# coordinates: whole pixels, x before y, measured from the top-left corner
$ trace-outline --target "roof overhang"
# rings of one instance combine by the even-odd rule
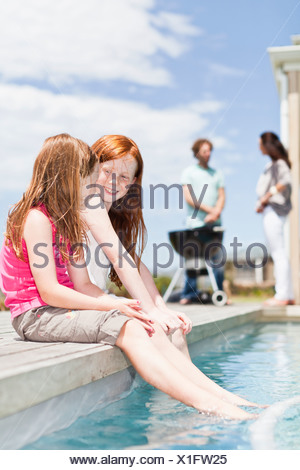
[[[300,71],[300,45],[296,44],[298,45],[294,45],[279,47],[272,47],[267,49],[269,54],[275,79],[278,89],[280,89],[280,82],[279,73],[286,73],[292,71]]]

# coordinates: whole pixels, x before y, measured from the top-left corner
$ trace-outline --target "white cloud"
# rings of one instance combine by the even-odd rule
[[[204,101],[196,101],[190,104],[189,107],[192,111],[202,113],[215,113],[219,111],[223,108],[224,104],[224,103],[221,102],[216,100],[211,99],[207,99]]]
[[[224,149],[229,150],[233,148],[233,143],[225,137],[221,136],[215,136],[215,134],[213,138],[212,138],[214,146],[217,149]]]
[[[29,181],[32,169],[32,164],[45,138],[63,132],[67,132],[86,141],[91,144],[103,134],[114,133],[127,135],[135,140],[141,149],[145,162],[145,180],[147,184],[162,181],[169,183],[178,179],[183,168],[193,160],[190,148],[194,139],[207,132],[212,113],[222,107],[222,103],[215,101],[191,104],[185,106],[154,109],[143,103],[100,97],[61,95],[27,86],[0,85],[0,117],[2,124],[0,131],[1,146],[5,162],[1,169],[1,189],[23,189]],[[217,147],[226,149],[228,143],[226,139],[216,136]]]
[[[243,70],[225,65],[223,64],[214,63],[210,63],[208,67],[210,71],[214,74],[219,76],[220,77],[240,77],[244,76],[246,72]]]
[[[176,58],[184,52],[187,46],[186,38],[202,32],[192,25],[189,18],[184,15],[155,10],[155,0],[86,0],[82,3],[71,0],[63,0],[56,2],[49,0],[11,0],[1,6],[0,40],[2,46],[0,50],[1,73],[5,80],[21,79],[44,81],[58,87],[63,84],[71,84],[79,80],[121,80],[145,85],[160,86],[172,84],[172,78],[164,64],[165,57]]]
[[[202,29],[194,27],[190,24],[190,19],[185,16],[167,12],[160,12],[152,18],[152,23],[159,27],[166,28],[176,34],[187,35],[195,35],[204,34],[204,31]]]

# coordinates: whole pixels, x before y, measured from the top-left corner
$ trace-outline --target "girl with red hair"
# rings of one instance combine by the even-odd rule
[[[139,149],[133,140],[121,135],[106,135],[95,142],[91,147],[99,159],[99,175],[94,187],[96,191],[93,196],[87,196],[83,217],[91,233],[88,234],[92,253],[90,265],[90,271],[96,283],[105,289],[105,276],[103,276],[104,261],[100,254],[102,249],[106,257],[106,261],[110,262],[110,279],[119,286],[123,284],[132,297],[140,301],[141,311],[154,322],[153,327],[155,332],[151,337],[152,342],[158,346],[158,350],[163,353],[173,366],[167,371],[177,377],[178,372],[207,391],[236,405],[255,405],[226,391],[213,382],[194,366],[190,358],[185,336],[191,329],[191,322],[185,314],[170,310],[165,304],[154,283],[152,276],[141,260],[145,237],[145,227],[142,211],[142,185],[143,162]],[[117,343],[128,354],[127,347],[132,348],[133,340],[128,333],[126,338],[120,337]],[[166,337],[172,334],[172,344]],[[131,328],[129,324],[125,329]],[[129,356],[132,360],[136,358]]]
[[[180,328],[186,335],[191,329],[191,320],[183,313],[179,313],[171,310],[167,307],[155,286],[152,276],[140,259],[145,246],[146,230],[143,218],[142,207],[142,188],[143,160],[139,150],[134,141],[122,135],[106,135],[93,144],[92,148],[99,160],[100,167],[99,174],[95,187],[98,193],[93,200],[89,195],[86,201],[87,210],[83,213],[85,220],[91,231],[90,237],[93,252],[89,263],[91,272],[97,284],[104,289],[102,269],[99,265],[100,246],[111,264],[109,279],[118,286],[124,285],[132,297],[140,300],[143,311],[147,312],[151,318],[159,323],[167,334],[173,333]],[[126,252],[126,256],[120,255]]]

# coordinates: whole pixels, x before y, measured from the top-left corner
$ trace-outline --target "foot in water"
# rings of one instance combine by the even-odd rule
[[[243,406],[259,408],[263,409],[266,408],[267,408],[271,405],[265,404],[260,404],[253,402],[251,402],[245,399],[241,398],[239,400],[235,400],[234,403],[235,405],[239,406]]]
[[[250,420],[257,419],[259,415],[256,413],[250,413],[247,411],[242,409],[235,404],[229,403],[225,401],[216,398],[212,399],[211,397],[205,402],[205,406],[198,407],[198,406],[195,407],[199,412],[211,415],[219,416],[220,418],[234,420]]]
[[[258,418],[260,414],[256,413],[250,413],[246,411],[239,408],[237,410],[223,411],[219,413],[217,412],[209,412],[206,414],[211,415],[216,415],[224,419],[238,421],[243,421],[254,420]]]

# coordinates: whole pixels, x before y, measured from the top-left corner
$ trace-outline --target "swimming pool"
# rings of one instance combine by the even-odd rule
[[[273,407],[267,410],[268,414],[264,420],[265,411],[254,424],[250,422],[233,422],[199,414],[158,391],[137,378],[129,395],[86,416],[78,419],[69,427],[41,438],[23,449],[140,449],[248,449],[255,448],[257,441],[262,449],[270,445],[270,437],[261,432],[268,422],[268,433],[273,433],[274,446],[278,449],[300,449],[300,402],[290,406],[288,402],[283,412],[274,421],[272,413]],[[253,401],[272,404],[300,395],[300,350],[299,345],[300,323],[255,323],[242,326],[191,345],[190,350],[196,365],[211,378],[224,387]]]

